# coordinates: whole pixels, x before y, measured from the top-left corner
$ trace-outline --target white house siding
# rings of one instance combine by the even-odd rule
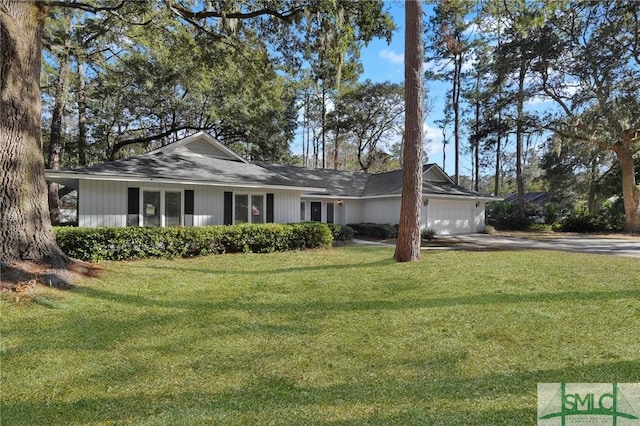
[[[127,218],[128,187],[136,187],[142,190],[155,189],[173,190],[178,189],[183,190],[187,189],[194,190],[194,209],[193,222],[194,226],[220,225],[224,222],[224,191],[241,193],[266,195],[268,193],[274,193],[274,222],[279,223],[290,223],[299,221],[299,192],[295,191],[262,189],[248,189],[194,185],[142,183],[112,181],[80,180],[80,186],[78,207],[79,213],[79,226],[84,227],[112,226],[119,227],[126,226]]]
[[[478,229],[478,215],[475,200],[458,200],[431,198],[423,209],[423,222],[427,228],[432,228],[436,230],[437,234],[444,235],[448,235],[475,232],[483,228]]]
[[[477,203],[477,207],[475,208],[474,229],[475,232],[479,232],[483,231],[485,224],[485,215],[486,201],[481,201]]]
[[[194,190],[194,211],[193,222],[194,226],[205,226],[223,224],[224,212],[224,193],[225,189],[217,187],[190,186],[184,188]]]
[[[340,221],[336,223],[343,224],[341,225],[363,223],[362,217],[363,201],[361,200],[349,200],[344,200],[343,205],[344,206],[338,207],[338,217]]]
[[[78,213],[78,225],[81,227],[100,227],[104,226],[115,227],[126,226],[127,200],[127,183],[123,182],[84,180],[79,180],[79,186]]]
[[[269,190],[266,192],[274,194],[274,222],[279,223],[296,223],[300,221],[300,193],[296,191],[276,190]]]
[[[370,223],[389,224],[397,224],[400,216],[400,196],[395,197],[365,199],[362,204],[362,222]]]
[[[206,140],[198,140],[190,143],[186,145],[176,148],[175,151],[180,153],[189,154],[193,153],[201,155],[210,156],[221,158],[230,158],[231,156],[215,145]]]

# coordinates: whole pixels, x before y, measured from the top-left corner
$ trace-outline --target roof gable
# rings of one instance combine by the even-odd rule
[[[203,132],[199,132],[195,134],[165,146],[159,148],[149,152],[146,154],[161,154],[172,153],[189,156],[194,155],[204,156],[239,162],[247,163],[249,162],[237,154],[232,150],[207,133]]]
[[[432,163],[424,166],[423,173],[423,181],[428,182],[436,182],[452,184],[454,183],[452,179],[446,173],[446,172],[436,164]]]

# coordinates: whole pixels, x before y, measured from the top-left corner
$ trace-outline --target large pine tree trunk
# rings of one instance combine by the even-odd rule
[[[405,133],[403,155],[403,182],[398,237],[394,257],[399,262],[415,261],[420,258],[421,235],[420,234],[422,198],[422,164],[423,100],[424,96],[422,81],[423,48],[422,39],[422,5],[421,0],[409,0],[405,4]]]
[[[462,62],[462,55],[455,52],[454,59],[454,72],[452,93],[453,99],[454,122],[455,168],[454,181],[456,185],[460,185],[460,150],[461,152],[460,143],[460,102],[461,84]]]
[[[0,0],[0,167],[1,171],[0,200],[0,260],[3,266],[19,261],[41,262],[55,266],[63,266],[68,260],[57,246],[50,222],[47,201],[47,189],[44,173],[44,162],[41,139],[41,118],[40,77],[42,34],[47,8],[40,2]]]
[[[613,146],[613,150],[617,155],[620,165],[622,173],[622,189],[625,214],[625,231],[635,233],[640,232],[640,189],[635,180],[634,159],[631,144],[640,137],[640,132],[636,130],[628,130],[624,132],[622,140]]]

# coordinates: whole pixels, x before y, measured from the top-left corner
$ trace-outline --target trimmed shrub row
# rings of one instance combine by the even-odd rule
[[[347,242],[353,240],[354,236],[354,230],[350,226],[344,225],[328,224],[329,229],[331,230],[334,242]]]
[[[395,238],[397,235],[397,226],[387,224],[365,223],[361,223],[357,224],[349,224],[348,226],[353,229],[355,236],[360,237],[366,237],[378,239],[384,239]]]
[[[188,257],[211,254],[236,253],[265,253],[281,251],[331,247],[333,239],[331,230],[326,224],[314,223],[302,224],[267,224],[173,228],[147,228],[141,227],[111,228],[76,228],[64,227],[54,228],[58,244],[63,251],[72,258],[88,261],[139,259],[151,257],[171,258],[176,257]]]

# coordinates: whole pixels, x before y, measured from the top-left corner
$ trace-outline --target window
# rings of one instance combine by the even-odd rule
[[[236,224],[243,223],[249,223],[248,214],[248,195],[244,194],[235,194],[235,212],[234,219]]]
[[[305,210],[306,206],[306,202],[302,201],[300,204],[300,221],[305,221],[306,219]]]
[[[181,226],[183,222],[182,212],[183,214],[182,202],[183,198],[182,191],[148,190],[143,190],[141,200],[142,225],[148,227]]]
[[[246,194],[235,194],[234,199],[234,224],[247,223],[265,223],[264,195]]]
[[[165,207],[164,211],[165,217],[165,226],[181,226],[182,196],[181,192],[165,192]]]
[[[334,203],[332,202],[327,202],[326,205],[327,212],[326,221],[327,223],[332,224],[334,223]]]
[[[251,195],[251,223],[264,223],[264,195]]]
[[[157,227],[161,226],[161,191],[143,191],[142,209],[143,213],[143,226],[148,227]]]

